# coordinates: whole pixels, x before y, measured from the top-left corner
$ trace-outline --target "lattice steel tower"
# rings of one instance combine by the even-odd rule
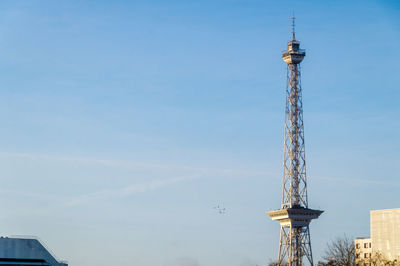
[[[309,226],[312,219],[317,219],[323,211],[310,209],[308,207],[306,169],[303,120],[302,96],[300,64],[305,56],[305,50],[300,49],[300,42],[295,38],[294,23],[294,16],[293,19],[292,39],[288,43],[288,49],[282,53],[282,58],[287,64],[286,111],[284,145],[283,180],[281,209],[266,213],[273,219],[279,221],[280,225],[280,238],[278,260],[278,265],[282,265],[299,266],[303,265],[303,257],[305,256],[310,264],[313,265]]]

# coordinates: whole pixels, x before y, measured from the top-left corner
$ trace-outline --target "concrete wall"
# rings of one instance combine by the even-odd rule
[[[389,209],[385,210],[375,210],[370,212],[370,226],[372,242],[373,252],[380,252],[388,259],[392,260],[400,258],[400,209]]]

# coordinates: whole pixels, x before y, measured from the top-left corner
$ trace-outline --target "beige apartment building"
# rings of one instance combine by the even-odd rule
[[[356,263],[362,261],[367,261],[367,259],[372,257],[376,254],[381,254],[385,258],[389,260],[400,260],[400,208],[396,209],[392,209],[376,210],[370,211],[370,238],[359,238],[355,239],[355,245]]]
[[[371,238],[358,238],[355,240],[356,260],[357,261],[355,261],[357,265],[362,261],[365,261],[372,257],[372,243]]]

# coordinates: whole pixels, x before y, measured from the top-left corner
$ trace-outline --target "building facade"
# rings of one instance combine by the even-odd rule
[[[392,209],[374,210],[370,211],[370,238],[359,238],[355,239],[355,247],[356,265],[364,265],[364,263],[373,261],[377,259],[393,261],[396,260],[400,262],[400,208],[396,209]]]
[[[374,210],[370,212],[370,229],[372,241],[372,246],[373,252],[379,252],[386,258],[390,260],[398,259],[399,261],[400,255],[400,208],[398,209],[394,209]]]
[[[69,265],[65,262],[58,261],[42,243],[38,239],[32,238],[0,237],[0,266],[5,266],[3,265],[12,266],[26,266],[31,265],[54,266],[67,266]]]
[[[360,263],[370,259],[372,256],[372,243],[371,238],[357,238],[355,241],[355,259],[356,265],[359,265]]]

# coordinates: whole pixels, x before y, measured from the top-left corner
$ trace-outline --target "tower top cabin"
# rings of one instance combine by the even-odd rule
[[[295,38],[294,19],[295,19],[293,16],[292,33],[292,38],[293,39],[288,42],[288,49],[282,52],[282,57],[285,62],[290,65],[297,64],[301,63],[304,58],[306,54],[304,49],[300,49],[300,41],[296,40]]]

